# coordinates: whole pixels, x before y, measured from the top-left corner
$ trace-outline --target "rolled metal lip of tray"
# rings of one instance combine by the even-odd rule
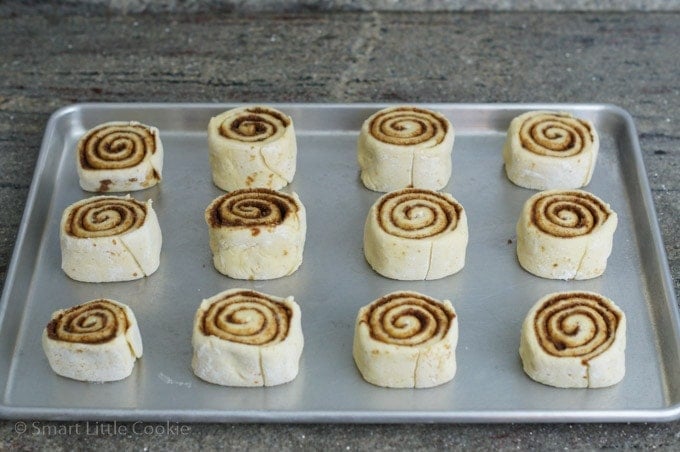
[[[7,418],[253,422],[529,422],[662,421],[680,418],[680,332],[676,300],[632,117],[617,106],[596,104],[418,104],[449,117],[456,130],[451,181],[446,188],[466,209],[470,230],[465,269],[454,275],[435,281],[396,281],[379,276],[365,261],[362,250],[363,226],[369,207],[381,195],[362,187],[356,161],[356,140],[363,120],[386,104],[269,104],[293,117],[298,145],[298,168],[293,182],[282,191],[298,193],[307,210],[308,226],[303,265],[293,275],[270,281],[237,281],[221,275],[213,268],[203,211],[212,199],[224,193],[212,184],[207,149],[207,124],[210,118],[236,104],[76,104],[56,111],[48,123],[0,305],[0,416]],[[570,112],[593,121],[602,140],[592,182],[585,188],[608,202],[620,217],[605,275],[587,281],[557,281],[538,278],[521,269],[515,256],[515,226],[523,202],[535,192],[515,186],[505,177],[501,151],[509,121],[522,112],[539,109]],[[68,204],[93,195],[79,189],[74,156],[75,143],[89,127],[113,120],[134,120],[159,127],[165,151],[164,178],[158,186],[131,194],[135,199],[152,199],[164,234],[160,268],[153,276],[130,282],[93,284],[71,281],[60,269],[59,218]],[[237,286],[280,296],[293,295],[301,307],[305,344],[298,377],[291,383],[269,388],[232,388],[206,383],[194,376],[190,367],[192,320],[201,299]],[[546,293],[574,289],[596,291],[614,300],[628,315],[627,374],[621,383],[605,389],[559,389],[536,383],[524,375],[518,353],[520,326],[530,307]],[[457,350],[458,371],[453,381],[431,389],[383,389],[363,381],[351,357],[354,323],[359,307],[395,290],[414,290],[436,298],[451,300],[458,314],[460,334]],[[41,347],[41,333],[53,311],[103,296],[129,304],[137,316],[144,343],[144,354],[127,380],[96,385],[67,379],[52,373]]]

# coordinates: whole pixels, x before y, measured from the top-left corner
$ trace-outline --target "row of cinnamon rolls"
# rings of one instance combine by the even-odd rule
[[[246,387],[283,385],[297,378],[304,343],[300,307],[291,296],[282,298],[246,289],[230,289],[203,300],[195,314],[192,335],[193,356],[191,365],[195,375],[205,381],[218,385]],[[534,380],[557,387],[605,387],[620,382],[625,372],[626,319],[624,313],[609,299],[593,292],[573,291],[549,294],[538,301],[529,312],[522,327],[520,353],[526,373]],[[426,388],[440,385],[452,380],[457,371],[458,316],[450,301],[435,299],[413,291],[400,291],[388,294],[361,308],[356,317],[352,353],[359,373],[368,383],[389,388]],[[132,373],[136,359],[141,358],[143,351],[141,335],[134,313],[127,305],[110,299],[98,299],[54,313],[43,331],[43,347],[51,367],[59,375],[82,381],[114,381],[126,378]]]

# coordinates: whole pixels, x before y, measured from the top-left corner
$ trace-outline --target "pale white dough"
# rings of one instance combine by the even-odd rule
[[[588,120],[577,118],[568,113],[544,111],[530,111],[511,120],[503,150],[503,156],[507,176],[515,184],[522,187],[541,190],[579,188],[587,185],[590,181],[595,167],[599,146],[599,136],[593,124]],[[533,120],[552,125],[541,136],[541,145],[535,140],[526,135],[526,142],[522,139],[521,131],[525,123],[528,131]],[[535,152],[529,149],[534,146],[541,151]]]
[[[440,113],[416,107],[401,106],[387,108],[374,113],[363,123],[358,140],[357,154],[363,185],[374,191],[387,192],[407,187],[411,187],[438,190],[442,188],[449,182],[452,166],[451,157],[454,141],[454,129],[449,120]],[[381,129],[384,133],[375,133],[380,124],[385,125]]]
[[[598,277],[604,273],[613,245],[613,239],[618,220],[617,215],[610,206],[592,194],[581,190],[548,190],[534,194],[524,205],[517,224],[517,254],[520,265],[526,270],[533,274],[544,278],[569,280],[574,279],[580,280]],[[557,206],[561,204],[564,208],[556,207],[555,216],[561,224],[545,222],[551,228],[556,228],[553,233],[538,227],[536,218],[546,218],[534,212],[535,207],[551,205]],[[594,222],[592,228],[588,228],[582,223],[587,216],[580,217],[572,212],[570,205],[587,213],[594,212],[601,220]],[[563,236],[563,232],[575,236]]]
[[[394,292],[383,297],[360,309],[356,321],[353,345],[353,357],[362,376],[367,382],[379,386],[395,388],[425,388],[440,385],[453,379],[456,372],[456,358],[455,353],[458,337],[458,323],[455,311],[449,300],[439,301],[415,292]],[[388,312],[387,316],[394,315],[401,322],[391,322],[392,326],[376,323],[371,314],[377,306],[383,306]],[[440,322],[439,327],[427,332],[418,330],[423,325],[422,318],[427,318],[431,321]],[[400,338],[396,338],[385,328],[395,328],[395,324],[401,325]],[[420,319],[408,312],[409,309],[417,310],[424,316]],[[404,300],[408,301],[406,307],[400,303]],[[379,329],[383,334],[375,334]]]
[[[297,194],[288,195],[266,189],[237,190],[216,199],[207,207],[205,215],[209,231],[210,244],[215,268],[221,273],[232,278],[239,279],[263,280],[277,278],[289,275],[296,271],[302,263],[306,231],[306,211]],[[227,199],[236,197],[257,200],[263,197],[267,203],[277,198],[287,203],[288,209],[280,223],[268,225],[265,217],[252,221],[248,220],[243,224],[216,224],[213,218],[213,212]],[[271,205],[275,210],[276,205],[273,201]]]
[[[401,280],[427,280],[438,279],[456,273],[464,267],[468,240],[467,216],[462,206],[449,194],[414,188],[400,190],[385,194],[374,203],[367,216],[364,229],[364,253],[367,261],[376,272],[389,278]]]
[[[60,239],[63,271],[72,279],[84,282],[105,282],[134,280],[150,275],[159,268],[162,243],[162,234],[151,200],[141,203],[128,196],[123,197],[103,196],[92,197],[72,204],[63,213],[60,225]],[[140,227],[130,229],[122,233],[95,237],[78,237],[67,232],[69,220],[73,212],[88,205],[107,200],[137,203],[145,207],[146,215],[143,223]]]
[[[292,381],[297,376],[304,343],[301,325],[301,312],[299,306],[292,297],[280,298],[243,289],[232,289],[203,300],[195,316],[192,340],[193,350],[192,368],[196,376],[211,383],[228,386],[274,386]],[[202,326],[211,305],[233,297],[244,293],[247,300],[267,299],[271,304],[280,306],[288,323],[287,332],[277,339],[263,344],[241,343],[238,339],[230,340],[211,334],[206,334]],[[238,331],[258,322],[259,315],[251,305],[261,303],[255,300],[250,306],[246,303],[241,304],[240,324],[233,323],[227,326],[238,337]],[[265,306],[260,308],[266,310],[271,308]],[[280,323],[276,328],[284,326]]]
[[[289,116],[271,107],[257,106],[247,106],[226,111],[212,118],[208,126],[208,143],[213,182],[218,187],[229,192],[237,189],[262,187],[277,190],[292,182],[296,169],[297,146],[293,122]]]
[[[592,292],[581,291],[577,292],[554,293],[547,295],[538,301],[531,309],[523,321],[519,352],[525,372],[535,381],[552,386],[566,388],[595,388],[611,386],[621,381],[625,374],[626,316],[610,299]],[[594,319],[608,325],[608,337],[601,328],[602,337],[597,334],[597,325]],[[549,340],[540,341],[537,331],[547,331]],[[544,323],[543,319],[556,317],[562,314],[566,319]],[[545,316],[539,313],[552,304],[554,310]],[[559,331],[559,324],[572,329]],[[546,324],[546,328],[541,328],[536,325]],[[557,348],[550,343],[559,344]]]
[[[81,189],[92,192],[120,192],[141,190],[155,185],[162,179],[164,152],[159,130],[155,127],[132,121],[126,122],[109,122],[101,124],[87,132],[79,141],[76,156],[79,181]],[[86,145],[91,142],[98,150],[96,160],[106,165],[107,161],[112,165],[122,165],[125,167],[94,167],[87,163],[87,159],[84,154]],[[131,159],[136,152],[143,156],[139,159]],[[129,161],[130,165],[124,165],[124,161]],[[137,145],[137,151],[131,151]],[[122,155],[131,156],[123,159]],[[101,145],[95,146],[97,142]]]
[[[127,323],[127,329],[121,329],[109,340],[100,343],[74,342],[60,339],[49,333],[51,324],[43,330],[42,339],[42,346],[50,365],[54,372],[62,376],[81,381],[101,382],[121,380],[130,375],[133,369],[136,359],[142,357],[143,351],[142,340],[136,319],[132,310],[124,304],[111,300],[104,300],[120,308]],[[57,310],[52,316],[52,323],[70,310]],[[93,300],[85,304],[90,306],[102,300]],[[101,319],[94,319],[89,324],[93,324]],[[96,334],[97,330],[91,333]]]

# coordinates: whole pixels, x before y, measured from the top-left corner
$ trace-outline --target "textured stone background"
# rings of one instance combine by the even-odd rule
[[[579,13],[513,12],[438,13],[342,12],[243,14],[209,12],[118,15],[90,4],[73,3],[59,8],[43,4],[0,2],[0,267],[0,282],[4,280],[46,122],[55,109],[76,102],[535,102],[614,103],[629,111],[635,119],[676,292],[680,286],[680,131],[680,59],[676,58],[680,37],[680,13],[600,12]],[[58,449],[101,447],[107,450],[138,448],[199,448],[212,447],[297,450],[412,449],[468,448],[473,449],[653,448],[680,449],[680,424],[468,425],[240,425],[194,424],[187,435],[18,435],[13,421],[1,421],[0,449],[48,447]],[[40,423],[52,427],[76,424]]]
[[[363,11],[478,11],[483,10],[504,11],[655,11],[679,10],[680,0],[406,0],[225,0],[67,0],[73,4],[88,3],[118,11],[132,12],[149,11],[164,11],[168,12],[189,11],[194,12],[206,10],[260,11]]]

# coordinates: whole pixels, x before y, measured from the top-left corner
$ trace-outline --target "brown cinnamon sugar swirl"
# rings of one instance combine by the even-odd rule
[[[280,189],[292,181],[295,173],[297,148],[293,122],[289,116],[271,107],[259,106],[248,106],[229,110],[211,119],[208,128],[208,141],[213,181],[219,188],[229,191],[244,188],[261,188]]]
[[[77,147],[77,168],[81,187],[86,191],[103,192],[135,191],[156,185],[161,179],[163,160],[163,148],[157,128],[136,122],[108,122],[89,130],[79,141]]]
[[[379,198],[371,208],[367,217],[364,230],[364,253],[367,261],[375,271],[386,277],[403,280],[439,279],[457,272],[464,267],[468,237],[467,218],[463,207],[451,195],[423,189],[409,188],[388,193]]]
[[[392,387],[431,387],[447,382],[454,377],[456,370],[455,351],[458,335],[457,316],[449,300],[440,301],[415,292],[407,292],[390,293],[361,308],[357,316],[353,349],[353,355],[358,368],[366,381],[379,386]]]
[[[203,314],[202,320],[200,324],[201,332],[205,335],[212,335],[224,340],[253,345],[277,344],[287,337],[292,310],[287,306],[255,291],[242,290],[224,295],[219,299],[215,299]]]
[[[145,204],[128,196],[124,197],[106,196],[93,197],[77,202],[66,208],[62,216],[60,231],[60,237],[62,260],[62,268],[68,276],[78,281],[93,282],[123,281],[141,278],[155,272],[159,265],[162,242],[160,227],[150,199]]]
[[[364,123],[359,136],[357,152],[362,181],[367,188],[377,191],[386,192],[407,187],[412,187],[439,190],[448,183],[451,173],[451,155],[454,139],[454,129],[448,119],[440,113],[426,109],[410,106],[400,106],[383,109],[370,116]]]
[[[199,378],[212,383],[231,386],[270,386],[285,383],[294,379],[298,372],[298,365],[304,342],[301,328],[300,309],[291,296],[285,299],[245,289],[231,289],[204,300],[196,312],[192,342],[194,351],[192,365],[194,372]]]
[[[83,304],[55,312],[43,333],[42,344],[51,367],[57,374],[70,378],[86,381],[114,381],[127,377],[132,371],[136,358],[141,357],[143,351],[141,338],[135,316],[128,306],[110,299],[96,299]]]
[[[551,293],[537,302],[527,315],[522,328],[520,351],[525,371],[532,379],[548,385],[560,387],[601,387],[613,385],[623,378],[625,371],[626,320],[623,312],[609,299],[597,293],[582,291]]]
[[[535,275],[552,279],[587,279],[597,277],[603,273],[612,248],[613,237],[617,224],[617,215],[607,204],[593,194],[580,190],[550,190],[537,193],[525,203],[517,225],[517,256],[522,267]]]
[[[577,118],[570,114],[544,111],[531,111],[521,115],[511,121],[503,151],[506,172],[511,182],[523,187],[542,190],[560,188],[565,189],[583,187],[589,183],[593,172],[599,147],[599,137],[592,123],[584,119]]]
[[[205,210],[205,219],[209,229],[210,243],[215,268],[221,273],[236,279],[271,279],[289,275],[301,265],[306,234],[306,213],[303,205],[295,193],[291,195],[263,188],[237,190],[215,199]]]

